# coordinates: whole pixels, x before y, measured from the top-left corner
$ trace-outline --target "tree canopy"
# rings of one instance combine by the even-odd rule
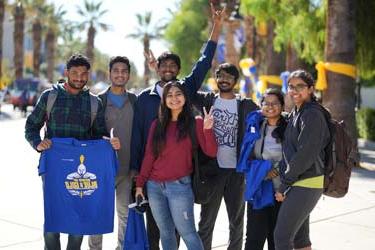
[[[357,47],[356,60],[358,68],[359,68],[361,77],[366,79],[375,78],[375,49],[374,45],[375,35],[375,20],[373,16],[375,12],[375,1],[357,0],[356,25],[356,35]]]
[[[245,15],[249,15],[254,16],[257,23],[272,20],[275,22],[275,31],[274,46],[277,51],[286,50],[287,46],[290,45],[297,51],[299,57],[310,63],[312,63],[323,59],[324,51],[325,29],[325,6],[322,1],[312,0],[308,1],[304,0],[296,0],[292,1],[288,0],[271,0],[267,1],[263,0],[243,0],[241,3],[241,12]]]
[[[276,25],[275,31],[276,35],[274,45],[277,50],[285,49],[289,42],[298,53],[299,57],[310,63],[313,63],[324,59],[325,30],[327,0],[292,0],[241,0],[241,10],[244,15],[251,15],[255,17],[256,22],[265,21],[270,19],[275,21]],[[373,16],[375,12],[375,1],[359,0],[356,3],[356,41],[357,45],[356,52],[356,63],[361,77],[367,79],[375,77],[375,47],[372,45],[375,38],[375,22]]]
[[[165,38],[170,44],[171,51],[179,55],[181,59],[181,74],[186,75],[190,73],[192,66],[198,58],[200,50],[203,44],[207,40],[208,12],[208,5],[206,0],[182,0],[181,3],[180,8],[174,15],[165,32]]]

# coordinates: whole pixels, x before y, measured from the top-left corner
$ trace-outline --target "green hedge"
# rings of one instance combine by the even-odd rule
[[[357,111],[356,116],[357,126],[359,137],[362,138],[370,140],[375,141],[375,109],[367,108],[362,108]]]

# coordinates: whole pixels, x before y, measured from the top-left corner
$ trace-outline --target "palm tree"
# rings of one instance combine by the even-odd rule
[[[2,56],[3,38],[3,26],[5,10],[6,0],[0,0],[0,82],[2,78]]]
[[[138,23],[138,27],[136,27],[136,32],[128,35],[126,36],[128,37],[136,39],[140,39],[143,43],[143,47],[144,51],[148,53],[148,52],[150,48],[150,41],[154,39],[158,39],[162,37],[162,30],[166,27],[164,26],[152,26],[151,24],[152,18],[152,14],[151,12],[147,12],[143,15],[139,14],[136,14],[137,19]],[[144,80],[145,86],[148,86],[150,78],[150,70],[148,66],[147,60],[145,58],[144,65]]]
[[[355,19],[355,0],[328,0],[326,31],[325,60],[328,62],[336,62],[355,65],[355,48],[356,42],[354,21]],[[323,94],[323,104],[328,107],[332,113],[334,118],[338,120],[344,120],[347,126],[349,132],[354,142],[357,142],[356,118],[355,113],[355,82],[352,78],[339,74],[327,71],[328,89]]]
[[[23,45],[24,41],[24,28],[25,12],[22,1],[17,1],[14,6],[13,12],[14,22],[14,31],[13,35],[14,43],[14,55],[15,75],[15,79],[19,79],[23,77],[23,73],[24,53],[24,49]]]
[[[47,69],[47,78],[49,82],[53,82],[54,80],[55,57],[55,53],[57,44],[57,37],[61,32],[62,26],[65,28],[71,26],[63,18],[66,13],[66,11],[62,9],[62,6],[56,9],[54,5],[49,5],[47,12],[47,30],[45,39],[46,47]],[[68,33],[63,34],[70,34],[70,32],[66,32]]]
[[[48,7],[45,0],[35,0],[33,1],[27,1],[26,5],[28,15],[32,18],[32,30],[33,52],[33,74],[35,77],[39,77],[40,71],[40,61],[42,38],[42,32],[43,30],[42,23],[47,23],[46,16],[48,12]]]
[[[247,57],[253,58],[254,60],[255,56],[255,40],[256,36],[255,27],[255,21],[253,16],[245,16],[244,19],[244,27],[246,39],[245,47],[246,45],[246,53]]]
[[[240,27],[240,20],[236,18],[233,18],[233,15],[238,11],[239,5],[239,1],[237,0],[229,0],[223,1],[223,0],[220,2],[226,2],[226,10],[229,18],[226,19],[224,24],[226,29],[225,44],[226,53],[225,57],[226,61],[235,65],[238,65],[240,59],[239,56],[240,56],[235,46],[235,34],[236,30]]]
[[[284,72],[285,62],[283,52],[276,52],[274,48],[274,40],[275,34],[274,30],[275,26],[275,22],[273,20],[269,20],[267,23],[267,44],[266,55],[267,69],[266,71],[267,75],[279,75],[283,70]]]
[[[78,8],[77,12],[85,19],[80,26],[81,29],[87,29],[87,43],[86,54],[93,65],[94,61],[94,41],[96,33],[99,28],[105,31],[109,30],[109,25],[104,23],[100,22],[100,18],[108,11],[106,10],[102,10],[101,8],[103,1],[96,4],[93,2],[89,2],[85,0],[84,4],[84,8]]]

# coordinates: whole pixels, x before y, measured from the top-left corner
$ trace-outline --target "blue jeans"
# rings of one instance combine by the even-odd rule
[[[147,192],[151,210],[157,225],[160,231],[160,236],[163,250],[177,250],[177,243],[175,233],[175,227],[189,250],[203,250],[203,244],[195,228],[194,215],[194,197],[191,185],[191,176],[185,176],[175,181],[157,182],[149,180],[147,183]]]
[[[59,250],[61,249],[60,240],[60,233],[45,232],[44,234],[45,250]],[[67,250],[80,250],[81,244],[83,239],[83,235],[69,235],[68,238]]]

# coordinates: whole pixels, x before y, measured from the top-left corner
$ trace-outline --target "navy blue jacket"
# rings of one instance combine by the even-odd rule
[[[158,111],[161,99],[157,92],[156,87],[159,82],[141,92],[135,105],[131,143],[131,148],[130,169],[139,171],[143,158],[148,134],[152,121],[156,119],[158,114]],[[203,53],[194,66],[191,73],[186,77],[182,81],[186,88],[191,99],[193,99],[198,90],[201,86],[207,73],[211,67],[217,44],[213,41],[208,41]]]
[[[323,175],[324,164],[318,159],[325,159],[325,148],[328,144],[330,139],[330,134],[326,119],[319,104],[315,101],[311,101],[303,104],[303,106],[298,110],[295,108],[290,115],[287,127],[285,131],[285,139],[282,144],[283,152],[283,159],[280,163],[280,175],[282,184],[279,189],[279,192],[284,192],[297,181],[318,176]]]

